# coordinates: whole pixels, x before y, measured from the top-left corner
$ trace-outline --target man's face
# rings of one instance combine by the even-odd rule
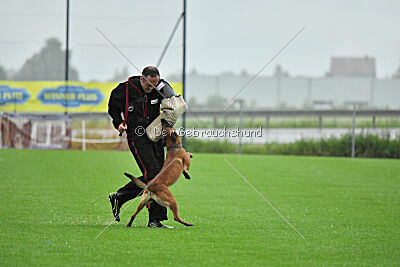
[[[146,93],[150,93],[153,89],[153,88],[157,86],[159,82],[159,76],[151,77],[152,76],[147,76],[145,80],[143,77],[144,76],[140,77],[141,84],[143,88]]]

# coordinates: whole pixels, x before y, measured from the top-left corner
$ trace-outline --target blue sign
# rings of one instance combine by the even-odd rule
[[[30,95],[25,88],[12,88],[6,85],[0,85],[0,106],[2,106],[8,104],[24,104],[30,97]]]
[[[97,105],[104,100],[104,96],[100,90],[94,88],[86,89],[82,86],[67,86],[63,85],[56,88],[45,88],[41,90],[37,97],[43,104],[48,105],[61,105],[64,107],[79,107],[82,105]]]

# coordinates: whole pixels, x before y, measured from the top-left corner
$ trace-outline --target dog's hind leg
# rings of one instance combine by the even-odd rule
[[[159,204],[164,206],[166,205],[170,208],[173,213],[174,217],[174,220],[183,224],[186,226],[193,226],[193,224],[183,221],[180,217],[178,213],[178,209],[176,200],[168,188],[169,187],[165,187],[163,190],[159,191],[155,194],[158,196],[153,199]]]
[[[130,220],[126,226],[127,227],[131,227],[133,221],[139,212],[151,201],[151,197],[149,192],[146,189],[143,194],[140,201],[136,211],[132,216]]]

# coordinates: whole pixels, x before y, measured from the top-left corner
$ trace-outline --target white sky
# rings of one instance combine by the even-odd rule
[[[368,55],[377,58],[377,77],[388,77],[398,68],[400,59],[400,1],[393,0],[383,1],[322,1],[318,0],[300,1],[264,1],[260,0],[236,1],[187,0],[188,4],[187,16],[187,70],[196,69],[199,73],[214,74],[231,71],[237,73],[245,70],[252,74],[258,72],[274,54],[304,26],[307,28],[263,71],[262,75],[271,74],[276,64],[282,65],[283,69],[293,75],[322,76],[328,71],[331,56],[361,56]],[[113,76],[114,71],[126,65],[133,74],[138,73],[106,41],[93,27],[98,26],[140,69],[146,65],[156,63],[178,17],[182,9],[182,0],[127,1],[117,0],[112,1],[88,0],[83,1],[71,0],[71,11],[70,46],[72,50],[71,64],[78,69],[81,80],[86,81],[93,79],[106,80]],[[19,69],[26,59],[39,50],[47,38],[56,37],[65,42],[65,12],[66,1],[42,0],[0,0],[0,64],[7,69]],[[182,60],[181,55],[182,32],[180,27],[160,68],[163,76],[181,71]]]

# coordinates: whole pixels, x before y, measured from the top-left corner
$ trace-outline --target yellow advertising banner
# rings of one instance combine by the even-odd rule
[[[71,82],[58,82],[54,81],[32,82],[0,81],[0,111],[7,112],[92,112],[106,113],[108,109],[108,102],[111,92],[118,84],[117,82],[97,83]],[[182,94],[182,83],[170,83],[178,96]]]

